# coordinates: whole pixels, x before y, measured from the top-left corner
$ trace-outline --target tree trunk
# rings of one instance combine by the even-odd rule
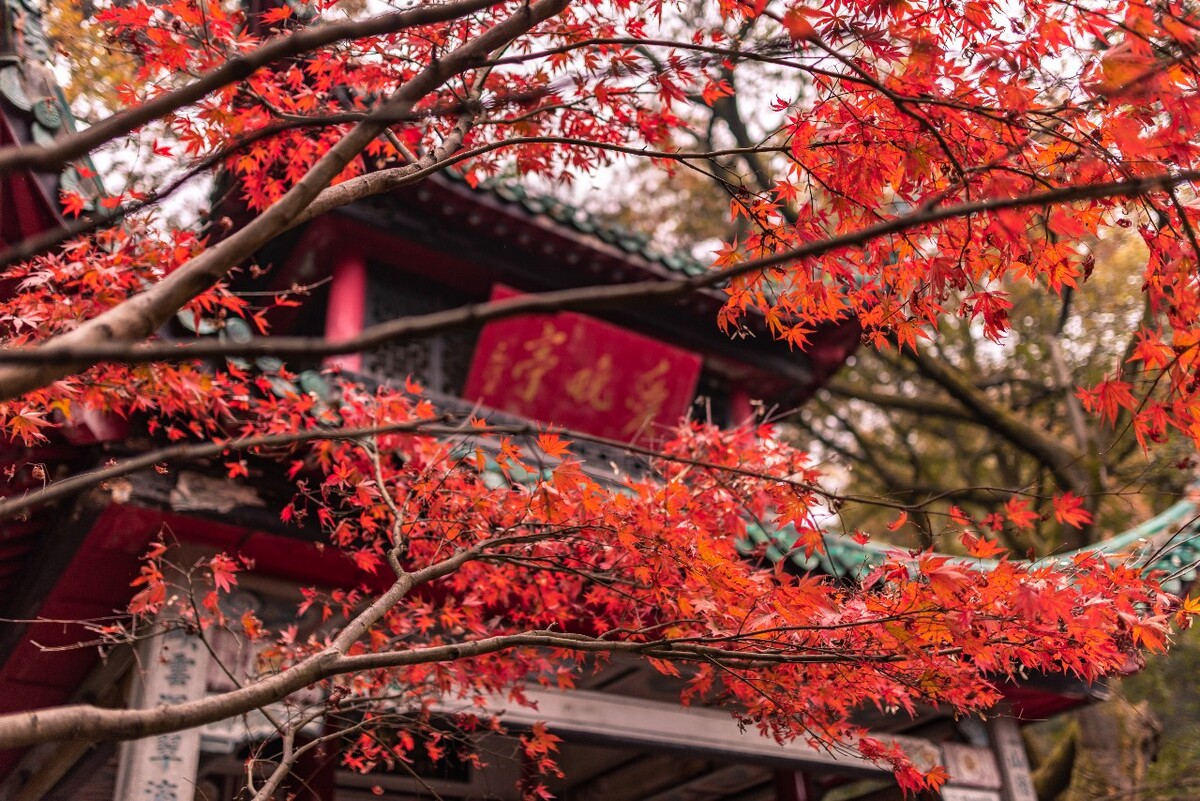
[[[1149,765],[1155,755],[1161,726],[1145,701],[1135,705],[1119,698],[1108,702],[1093,705],[1076,714],[1076,724],[1068,728],[1067,735],[1075,738],[1074,756],[1069,785],[1060,801],[1091,801],[1111,797],[1127,801],[1141,801]]]

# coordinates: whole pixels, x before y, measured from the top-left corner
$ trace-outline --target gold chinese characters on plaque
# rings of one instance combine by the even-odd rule
[[[623,441],[649,440],[687,414],[699,376],[701,361],[699,355],[581,314],[565,314],[520,316],[488,324],[481,333],[463,396],[486,406],[547,423]],[[500,286],[492,298],[510,297],[518,293]]]

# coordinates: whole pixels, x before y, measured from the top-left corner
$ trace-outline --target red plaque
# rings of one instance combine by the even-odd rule
[[[688,410],[695,391],[701,364],[698,355],[580,314],[562,313],[550,315],[528,315],[487,324],[482,330],[464,392],[464,397],[490,407],[539,421],[623,441],[653,439],[666,426],[674,425]],[[519,294],[500,285],[493,291],[493,300]]]

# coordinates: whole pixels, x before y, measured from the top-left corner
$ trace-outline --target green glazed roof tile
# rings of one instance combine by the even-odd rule
[[[1134,555],[1146,571],[1163,573],[1166,591],[1178,593],[1200,574],[1200,504],[1189,498],[1180,501],[1160,514],[1127,531],[1092,546],[1046,558],[1041,562],[1067,564],[1079,553],[1094,552],[1113,556]],[[767,555],[775,561],[786,557],[801,570],[819,569],[830,575],[852,578],[861,577],[880,564],[896,548],[871,542],[861,544],[846,536],[830,533],[825,538],[826,553],[807,556],[802,552],[789,550],[796,533],[789,527],[766,532],[756,526],[749,528],[750,541],[743,549],[748,552],[756,545],[768,544]],[[962,557],[963,562],[982,569],[990,569],[999,564],[994,560]]]
[[[42,19],[45,7],[41,0],[0,0],[8,6],[9,13],[0,18],[0,24],[6,19],[10,28],[2,33],[13,43],[17,55],[12,62],[0,68],[0,95],[18,112],[26,115],[31,141],[44,146],[52,144],[59,132],[76,130],[75,119],[49,65],[51,51]],[[59,175],[58,189],[80,194],[85,198],[85,208],[94,208],[93,202],[104,194],[101,182],[95,177],[82,178],[72,165]],[[93,176],[96,171],[89,157],[85,156],[78,160]]]
[[[515,205],[534,215],[543,215],[582,234],[595,236],[607,244],[615,245],[628,253],[636,255],[650,262],[663,265],[671,271],[695,275],[705,271],[707,267],[685,253],[662,254],[651,247],[649,236],[621,227],[602,223],[589,213],[551,196],[532,192],[522,185],[513,181],[491,178],[479,184],[474,191],[491,195],[507,203]],[[466,183],[461,171],[449,170],[444,173],[449,179],[461,184]]]
[[[521,205],[534,214],[541,214],[547,211],[549,204],[543,198],[526,194],[521,201]]]

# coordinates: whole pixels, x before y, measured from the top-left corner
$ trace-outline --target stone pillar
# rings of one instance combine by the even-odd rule
[[[988,722],[988,732],[992,748],[999,766],[1003,782],[1003,793],[1004,801],[1038,801],[1023,740],[1016,720],[1011,717],[995,717]]]
[[[189,730],[158,735],[122,744],[119,763],[115,798],[125,801],[192,801],[196,784],[201,742],[201,730],[197,727]],[[144,709],[180,704],[204,697],[210,656],[208,651],[198,639],[181,630],[173,630],[160,637],[148,639],[139,644],[134,683],[130,696],[130,707]]]

